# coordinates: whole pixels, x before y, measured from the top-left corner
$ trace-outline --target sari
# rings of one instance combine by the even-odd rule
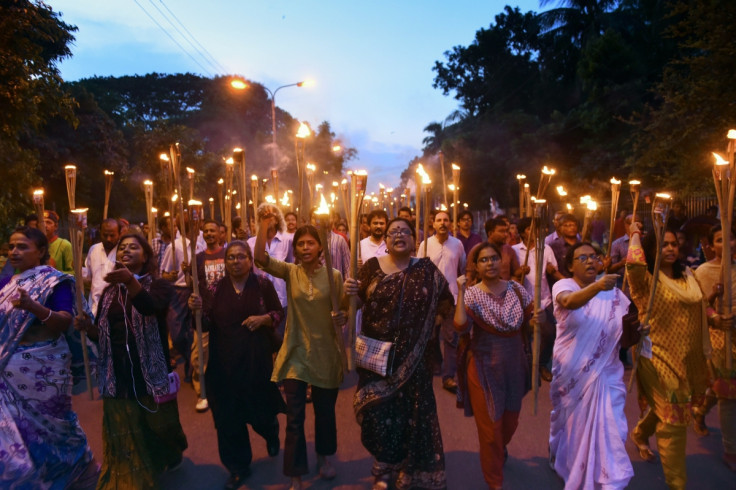
[[[549,442],[551,463],[554,469],[565,481],[565,488],[625,488],[634,473],[624,445],[628,430],[624,410],[626,391],[623,379],[624,369],[618,355],[622,330],[622,318],[627,312],[630,301],[618,288],[600,292],[583,306],[574,310],[564,309],[555,298],[564,291],[575,292],[582,288],[572,279],[562,279],[553,286],[554,311],[557,322],[557,337],[555,342],[550,393],[552,404]]]
[[[70,314],[73,292],[73,278],[47,266],[38,266],[13,276],[0,290],[0,487],[57,488],[73,488],[88,487],[97,481],[97,468],[84,433],[72,408],[71,397],[72,382],[70,349],[62,334],[57,339],[25,345],[20,342],[30,327],[40,321],[30,312],[13,307],[11,299],[20,287],[25,289],[33,299],[47,305],[56,287],[67,288]]]
[[[380,476],[394,471],[398,472],[397,488],[446,489],[445,461],[432,383],[434,356],[438,349],[435,325],[437,313],[449,315],[453,301],[446,279],[433,263],[427,258],[412,262],[406,270],[387,275],[381,269],[377,258],[372,258],[364,264],[359,273],[361,285],[359,295],[364,303],[362,333],[370,338],[394,342],[393,372],[386,377],[358,368],[359,382],[353,401],[356,418],[361,427],[361,442],[375,458],[373,476]]]

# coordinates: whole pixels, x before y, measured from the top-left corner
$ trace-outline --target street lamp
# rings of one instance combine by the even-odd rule
[[[283,85],[278,87],[272,91],[268,88],[264,86],[263,87],[269,94],[271,98],[271,108],[272,130],[272,168],[277,168],[276,161],[276,139],[275,96],[278,91],[284,88],[296,86],[297,87],[303,87],[310,86],[315,83],[311,80],[304,80],[299,82]],[[232,88],[239,90],[243,90],[249,87],[247,83],[241,79],[234,78],[230,83]]]

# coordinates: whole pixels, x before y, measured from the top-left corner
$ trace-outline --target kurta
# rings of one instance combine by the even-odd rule
[[[282,346],[278,354],[271,379],[276,382],[286,379],[297,379],[321,388],[338,388],[343,379],[342,361],[339,353],[336,334],[331,315],[332,310],[327,272],[324,266],[318,267],[310,277],[302,266],[283,262],[270,257],[268,265],[258,264],[265,272],[286,281],[288,309],[285,334]],[[342,298],[343,288],[343,281],[341,273],[333,268],[332,272],[337,296]]]
[[[441,489],[446,487],[444,456],[432,382],[433,356],[437,348],[437,339],[433,334],[436,315],[440,312],[448,316],[453,300],[446,279],[434,264],[427,258],[412,263],[406,270],[387,275],[381,268],[376,257],[365,262],[359,273],[361,284],[359,295],[363,303],[363,334],[371,338],[394,342],[393,374],[383,377],[365,369],[358,369],[359,383],[354,398],[354,408],[358,422],[361,426],[361,442],[376,459],[378,468],[374,467],[374,475],[399,470],[397,488]]]
[[[704,306],[699,285],[688,268],[683,279],[669,279],[661,272],[650,317],[652,349],[652,359],[641,356],[640,363],[642,368],[638,373],[643,401],[651,405],[653,393],[646,387],[657,385],[657,391],[662,391],[662,410],[657,415],[663,422],[674,425],[687,426],[691,417],[692,402],[701,403],[707,385],[707,368],[704,353]],[[631,290],[631,297],[639,309],[641,318],[645,316],[652,279],[645,265],[628,263],[627,268]],[[655,379],[643,379],[649,371],[657,374]],[[689,295],[694,301],[684,302],[685,295]]]
[[[624,411],[626,392],[623,376],[623,366],[618,357],[622,327],[622,317],[628,311],[629,299],[618,289],[600,292],[583,306],[573,310],[564,308],[555,298],[563,292],[577,292],[582,288],[572,279],[562,279],[553,286],[554,311],[557,322],[557,337],[555,342],[550,393],[552,404],[549,444],[551,460],[555,470],[565,481],[565,489],[625,488],[633,475],[633,469],[625,447],[627,423]]]

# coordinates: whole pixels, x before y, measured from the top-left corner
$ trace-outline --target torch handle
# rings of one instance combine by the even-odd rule
[[[199,359],[198,367],[200,386],[200,398],[207,399],[206,392],[204,370],[205,361],[203,344],[202,317],[202,310],[195,310],[194,315],[196,332],[198,343],[197,347]],[[199,285],[196,256],[197,222],[193,220],[192,225],[190,244],[191,248],[192,263],[190,265],[193,293],[198,296],[200,292]]]
[[[83,290],[84,286],[81,261],[82,259],[82,251],[84,236],[83,231],[77,228],[76,223],[71,231],[72,235],[72,246],[75,283],[75,298],[77,314],[82,316],[83,308]],[[82,349],[87,388],[90,400],[94,398],[89,357],[87,349],[87,345],[86,332],[80,330],[80,341]]]
[[[321,241],[325,244],[324,249],[325,268],[327,274],[330,298],[332,311],[336,312],[340,310],[339,298],[337,297],[333,272],[332,263],[329,247],[329,243],[326,228],[327,223],[322,222],[320,228]],[[343,368],[346,372],[348,368],[347,358],[344,345],[344,339],[341,327],[333,324],[335,331],[337,345]]]

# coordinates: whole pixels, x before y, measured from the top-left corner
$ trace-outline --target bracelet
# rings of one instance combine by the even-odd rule
[[[631,232],[630,233],[630,237],[634,236],[636,234],[640,235],[641,238],[641,232],[640,230],[636,230]]]
[[[49,307],[49,311],[48,316],[44,319],[40,321],[43,323],[44,323],[50,319],[53,313],[53,309],[52,311]]]

